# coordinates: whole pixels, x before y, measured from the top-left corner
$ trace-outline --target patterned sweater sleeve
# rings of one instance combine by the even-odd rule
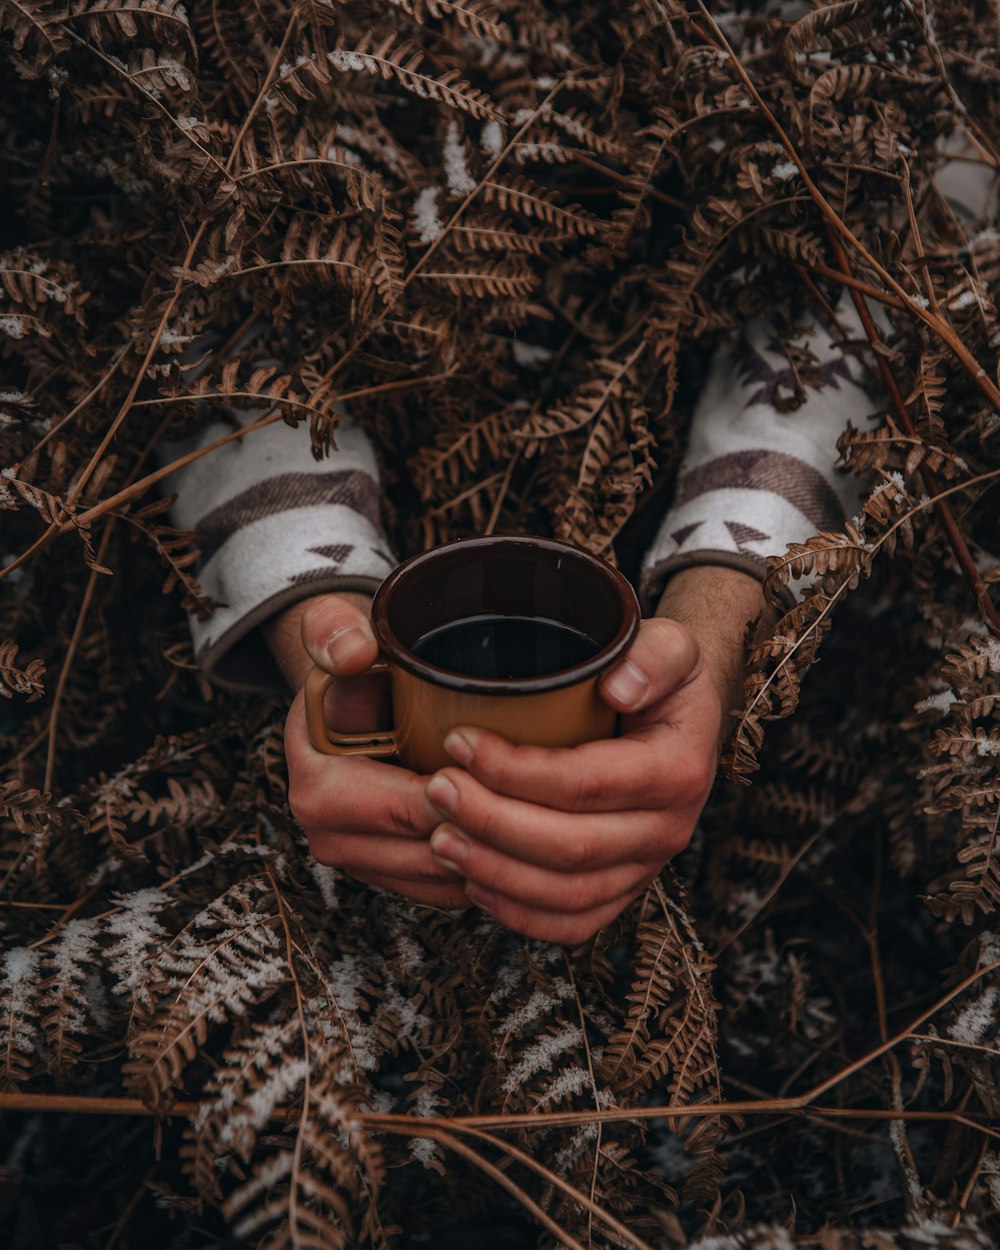
[[[837,439],[849,420],[860,426],[877,405],[870,379],[849,345],[863,337],[853,306],[843,301],[836,312],[836,324],[816,324],[793,341],[780,342],[773,324],[760,318],[746,324],[735,346],[718,350],[695,410],[689,444],[680,469],[673,501],[643,562],[643,600],[652,611],[669,576],[686,567],[716,563],[763,577],[767,555],[784,553],[787,542],[803,541],[821,530],[839,529],[859,509],[863,497],[858,479],[835,470]],[[792,585],[799,594],[807,581]]]
[[[284,689],[280,675],[264,643],[259,626],[276,613],[309,596],[334,591],[373,591],[396,563],[380,524],[380,491],[377,461],[365,433],[347,416],[336,428],[336,450],[319,462],[312,458],[307,430],[292,431],[279,422],[232,441],[198,459],[169,478],[166,486],[178,494],[172,512],[175,524],[199,534],[203,558],[198,577],[204,592],[221,604],[207,620],[190,619],[196,657],[204,673],[218,684],[233,689],[264,691]],[[232,425],[219,422],[200,432],[196,439],[167,448],[171,460],[232,430]],[[233,420],[249,421],[250,414],[233,414]]]

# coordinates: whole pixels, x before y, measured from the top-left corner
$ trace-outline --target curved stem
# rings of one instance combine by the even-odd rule
[[[1000,638],[1000,618],[947,501],[942,497],[940,485],[934,472],[925,464],[921,464],[919,470],[927,491],[935,500],[934,506],[954,555],[965,578],[976,598],[977,605],[982,612],[992,633]],[[850,293],[873,351],[880,376],[899,424],[910,437],[917,438],[917,431],[886,355],[881,349],[882,345],[873,317],[863,294],[851,286]],[[840,240],[831,235],[831,240],[841,269],[846,276],[853,276],[850,260]]]

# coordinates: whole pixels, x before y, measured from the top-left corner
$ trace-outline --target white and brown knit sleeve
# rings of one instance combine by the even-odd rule
[[[207,677],[229,688],[251,690],[281,689],[280,676],[257,628],[273,614],[308,596],[334,591],[373,591],[396,563],[381,527],[379,474],[374,452],[365,434],[346,416],[336,428],[336,450],[320,462],[312,458],[307,429],[291,430],[280,423],[259,429],[202,457],[170,477],[165,487],[178,495],[171,513],[175,524],[198,533],[203,556],[198,576],[203,591],[221,604],[207,621],[190,620],[196,657]],[[170,459],[215,440],[233,428],[220,422],[205,429],[194,441],[169,447]],[[234,414],[233,420],[251,420],[246,414]]]
[[[722,564],[762,578],[767,555],[784,554],[788,542],[803,541],[821,530],[838,529],[859,510],[863,496],[858,479],[835,470],[836,441],[849,420],[860,427],[877,406],[870,380],[848,343],[860,340],[862,331],[853,309],[843,302],[837,311],[836,325],[818,324],[793,341],[780,342],[771,323],[760,318],[747,324],[736,346],[718,351],[695,411],[688,448],[679,473],[673,502],[644,561],[642,583],[644,601],[653,608],[669,575],[695,565]]]

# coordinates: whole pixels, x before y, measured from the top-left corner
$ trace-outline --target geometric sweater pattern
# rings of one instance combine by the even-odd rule
[[[762,577],[766,557],[823,529],[837,529],[860,508],[858,480],[834,470],[836,439],[849,420],[859,426],[876,407],[865,372],[851,346],[863,336],[850,301],[838,306],[834,324],[813,324],[792,341],[779,342],[772,324],[760,318],[747,324],[735,344],[717,350],[696,408],[673,499],[644,560],[640,590],[645,611],[653,611],[670,574],[693,565],[723,565]],[[307,428],[292,432],[280,421],[232,441],[171,475],[168,489],[177,491],[173,522],[200,535],[203,560],[198,576],[204,591],[221,604],[207,621],[190,620],[197,660],[209,679],[233,689],[280,691],[281,681],[258,627],[272,615],[309,596],[346,589],[372,593],[397,562],[380,523],[380,487],[376,457],[365,433],[345,414],[336,429],[336,448],[322,461],[313,460]],[[231,410],[228,418],[165,450],[172,459],[258,418],[262,413]]]

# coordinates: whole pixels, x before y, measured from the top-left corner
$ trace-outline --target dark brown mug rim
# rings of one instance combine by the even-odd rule
[[[389,662],[432,684],[461,692],[496,696],[540,694],[576,685],[603,672],[628,649],[639,630],[640,610],[633,587],[618,570],[585,549],[564,541],[537,536],[492,536],[456,540],[417,554],[402,562],[380,585],[373,600],[372,617],[375,632],[384,656]],[[612,639],[595,655],[572,667],[549,674],[514,680],[472,677],[452,672],[417,657],[402,644],[389,624],[388,607],[394,587],[416,569],[437,559],[441,554],[458,548],[487,551],[502,546],[515,546],[549,551],[583,560],[607,585],[617,599],[621,609],[621,624]]]

